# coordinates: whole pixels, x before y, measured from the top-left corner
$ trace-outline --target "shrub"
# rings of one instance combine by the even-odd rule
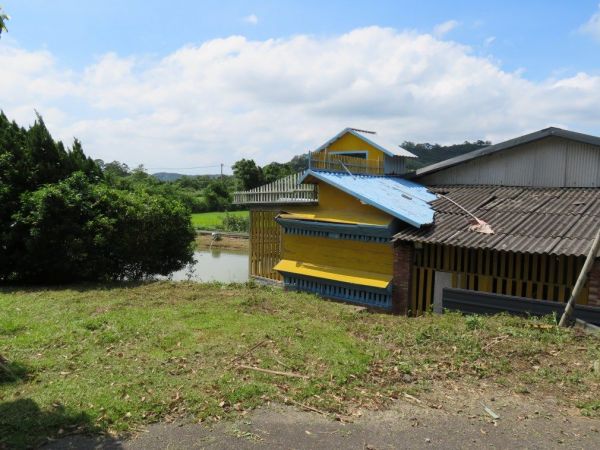
[[[3,277],[10,281],[54,283],[75,281],[117,279],[139,279],[155,274],[165,275],[181,268],[192,260],[193,251],[191,245],[194,235],[189,219],[189,211],[179,203],[160,196],[122,191],[100,184],[90,183],[82,173],[76,173],[64,181],[42,187],[23,196],[21,208],[13,217],[13,226],[8,234],[7,247],[12,263],[12,271]]]
[[[222,221],[222,222],[219,228],[225,231],[236,232],[249,232],[249,217],[247,216],[242,217],[229,214],[226,214]]]
[[[111,182],[112,175],[105,176],[97,162],[85,156],[79,141],[75,140],[71,148],[53,140],[41,117],[29,129],[21,128],[0,112],[0,282],[13,282],[49,283],[112,279],[138,279],[157,274],[165,275],[179,269],[192,260],[192,245],[194,233],[190,223],[189,210],[166,188],[161,192],[151,189],[154,185],[149,182],[145,184],[135,181],[150,179],[141,169],[132,171],[130,183]]]

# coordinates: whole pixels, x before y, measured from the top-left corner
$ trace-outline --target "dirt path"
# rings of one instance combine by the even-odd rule
[[[434,448],[438,449],[469,448],[492,448],[501,449],[524,448],[536,449],[561,448],[598,448],[600,441],[600,420],[581,417],[578,412],[562,408],[551,399],[531,399],[520,395],[482,396],[474,392],[459,391],[452,394],[415,400],[408,398],[400,400],[385,412],[365,412],[350,423],[344,423],[310,412],[303,412],[291,407],[278,405],[259,409],[234,422],[224,421],[212,425],[202,424],[155,424],[132,438],[124,441],[76,436],[57,441],[44,448],[59,449],[85,449],[98,448],[121,449],[189,449],[193,448],[226,449],[234,448],[297,449],[359,449]],[[499,415],[500,419],[495,421],[484,411],[481,401]]]
[[[239,251],[243,251],[247,252],[249,249],[249,242],[248,238],[227,236],[222,236],[220,240],[213,241],[212,235],[197,235],[196,240],[196,247],[200,250],[206,250],[209,248],[217,248],[225,250]]]

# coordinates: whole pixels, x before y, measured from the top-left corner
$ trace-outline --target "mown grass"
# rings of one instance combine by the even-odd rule
[[[227,214],[238,217],[248,217],[248,211],[232,211],[230,212],[218,212],[196,213],[192,214],[192,225],[196,228],[200,229],[209,230],[218,229],[222,223],[223,219]]]
[[[465,317],[455,314],[409,318],[367,313],[345,305],[324,301],[312,296],[256,286],[157,282],[103,287],[84,286],[48,289],[0,289],[0,350],[20,379],[16,380],[4,372],[0,378],[0,446],[16,447],[41,444],[45,439],[74,432],[131,431],[147,423],[178,418],[205,420],[237,414],[270,401],[281,402],[290,399],[334,414],[350,414],[358,408],[381,408],[403,393],[416,395],[423,390],[434,390],[449,379],[467,383],[492,382],[517,392],[554,396],[568,405],[579,406],[585,414],[600,415],[598,404],[599,379],[592,366],[600,357],[599,339],[548,325],[548,321],[534,321],[511,317]],[[236,368],[236,363],[307,375],[308,379],[272,375]],[[247,350],[261,343],[253,352]]]

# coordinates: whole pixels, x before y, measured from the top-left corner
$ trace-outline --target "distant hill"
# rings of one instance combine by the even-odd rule
[[[420,143],[414,143],[406,140],[401,146],[403,148],[416,155],[419,159],[409,158],[407,161],[407,167],[411,170],[417,169],[479,149],[491,145],[491,141],[485,141],[480,140],[473,142],[466,141],[462,144],[455,144],[447,146],[442,146],[438,144]]]
[[[161,181],[175,181],[182,178],[189,177],[195,177],[198,175],[189,175],[177,173],[163,172],[158,172],[151,175],[153,176]],[[212,178],[217,178],[221,175],[215,174],[210,175],[202,175],[203,177]]]

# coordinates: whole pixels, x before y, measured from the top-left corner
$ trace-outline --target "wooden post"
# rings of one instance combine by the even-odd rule
[[[559,326],[566,326],[573,311],[574,306],[573,306],[583,287],[587,279],[587,276],[592,266],[600,248],[600,228],[598,228],[595,238],[591,246],[586,259],[570,297],[566,305],[565,310],[559,322]]]

